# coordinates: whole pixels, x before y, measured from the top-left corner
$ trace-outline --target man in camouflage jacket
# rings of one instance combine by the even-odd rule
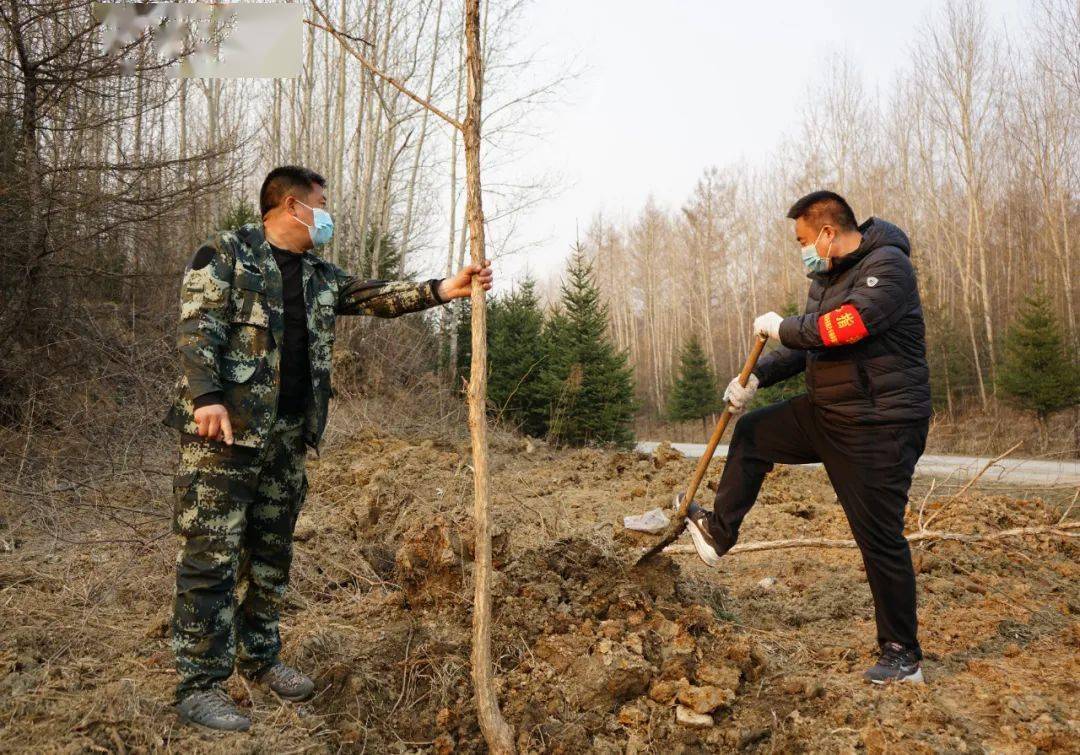
[[[183,373],[164,423],[180,431],[180,464],[174,483],[174,530],[181,536],[172,630],[178,670],[177,707],[184,720],[215,729],[244,730],[251,724],[221,689],[236,665],[242,674],[286,699],[301,700],[312,694],[312,680],[279,660],[278,609],[288,583],[293,529],[307,489],[303,463],[307,447],[318,448],[326,423],[331,390],[331,362],[336,318],[340,315],[391,317],[419,311],[469,295],[474,274],[486,290],[491,286],[490,266],[468,266],[452,278],[415,283],[362,280],[313,254],[314,248],[329,241],[333,226],[325,207],[325,179],[308,169],[286,165],[268,174],[260,195],[263,223],[246,225],[235,232],[220,232],[198,250],[183,275],[178,343]],[[248,583],[243,599],[238,605],[234,589],[241,580]]]

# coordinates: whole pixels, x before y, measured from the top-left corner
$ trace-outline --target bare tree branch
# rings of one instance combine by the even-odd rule
[[[313,2],[312,6],[323,20],[323,25],[305,18],[305,23],[328,32],[344,46],[347,52],[359,61],[370,73],[388,83],[403,94],[411,99],[459,130],[464,130],[464,125],[450,116],[433,104],[414,93],[396,79],[384,73],[376,67],[354,48],[348,42],[341,32],[334,28],[331,21],[317,4]]]

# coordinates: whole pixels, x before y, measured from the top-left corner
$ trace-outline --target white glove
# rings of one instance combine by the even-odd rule
[[[740,385],[738,376],[732,379],[725,390],[723,397],[724,401],[728,403],[732,415],[737,416],[744,412],[753,398],[759,385],[759,380],[752,372],[745,387]]]
[[[765,336],[779,340],[779,328],[783,318],[777,313],[770,311],[756,318],[753,326],[756,335]]]

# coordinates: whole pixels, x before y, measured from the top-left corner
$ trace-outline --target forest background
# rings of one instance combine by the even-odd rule
[[[574,61],[542,77],[523,29],[530,7],[514,0],[485,2],[485,202],[495,265],[516,272],[502,279],[492,319],[492,414],[510,426],[567,443],[701,438],[701,421],[672,411],[688,348],[693,340],[718,392],[743,361],[754,315],[801,307],[807,285],[784,212],[791,200],[825,186],[847,195],[861,220],[874,214],[899,224],[911,235],[926,316],[936,412],[932,446],[941,450],[991,453],[1024,439],[1027,454],[1076,457],[1080,434],[1075,379],[1080,326],[1080,9],[1070,0],[1037,0],[1024,4],[1022,34],[1008,32],[976,1],[935,3],[889,87],[869,89],[853,60],[840,53],[806,79],[808,97],[794,105],[791,132],[769,153],[730,165],[705,166],[678,206],[650,200],[615,217],[582,207],[563,275],[536,260],[537,242],[521,232],[524,217],[560,191],[558,177],[517,167],[544,134],[530,126],[557,105],[568,82],[589,79]],[[327,176],[337,237],[324,254],[346,268],[375,278],[444,275],[464,262],[463,148],[457,133],[382,81],[368,76],[331,36],[305,28],[302,76],[291,80],[172,79],[145,43],[106,55],[86,1],[3,2],[0,9],[0,390],[0,467],[10,491],[40,491],[105,474],[167,472],[156,462],[172,442],[159,420],[177,375],[173,346],[179,276],[193,251],[213,231],[253,219],[258,184],[272,165],[297,162]],[[422,318],[341,324],[335,377],[339,400],[379,397],[460,418],[463,353],[460,306]],[[382,67],[451,114],[460,115],[463,95],[460,5],[446,0],[375,0],[316,4]],[[510,327],[524,327],[536,337],[528,354],[514,337]],[[1054,380],[1027,394],[1032,381],[1052,372]],[[120,57],[132,65],[132,75],[117,75]]]

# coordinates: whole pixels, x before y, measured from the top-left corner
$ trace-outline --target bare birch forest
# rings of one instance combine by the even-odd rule
[[[899,225],[910,234],[926,314],[935,399],[940,411],[985,410],[993,404],[1003,334],[1022,297],[1040,284],[1052,298],[1072,352],[1080,342],[1080,69],[1080,6],[1073,0],[1037,0],[1029,7],[1023,32],[998,28],[975,0],[944,2],[924,25],[902,71],[887,90],[869,90],[855,66],[843,57],[835,58],[824,77],[809,81],[801,128],[760,162],[705,169],[681,208],[665,208],[651,201],[627,219],[594,218],[581,239],[594,259],[598,278],[609,304],[615,339],[632,354],[640,399],[652,413],[662,412],[684,339],[697,333],[721,379],[736,374],[743,359],[752,319],[762,312],[802,306],[807,288],[786,210],[796,198],[819,187],[836,189],[850,200],[860,220],[875,214]]]
[[[0,240],[0,431],[28,469],[45,457],[86,456],[88,461],[126,446],[137,455],[148,432],[162,431],[157,422],[175,374],[173,343],[178,276],[195,248],[214,230],[256,218],[260,180],[274,164],[305,164],[326,175],[337,233],[326,255],[349,270],[386,278],[425,274],[441,276],[465,263],[464,147],[459,133],[409,97],[361,67],[346,46],[359,47],[379,68],[460,122],[465,106],[463,3],[446,0],[321,0],[308,5],[306,20],[342,32],[337,36],[305,24],[302,76],[292,79],[170,79],[144,39],[111,55],[104,52],[89,0],[1,0],[0,5],[0,211],[5,232]],[[489,247],[494,258],[508,251],[515,212],[534,201],[543,187],[507,170],[528,129],[521,125],[530,109],[543,103],[559,82],[528,86],[520,75],[530,61],[516,47],[524,5],[520,0],[485,0],[482,5],[485,94],[485,186]],[[422,324],[394,322],[381,329],[350,322],[337,359],[343,370],[398,382],[429,355],[436,332]],[[88,447],[78,439],[110,436],[108,447]],[[456,341],[456,329],[447,328],[445,340]]]
[[[463,263],[466,251],[463,147],[459,134],[416,102],[366,71],[347,49],[348,44],[456,120],[464,116],[462,3],[445,0],[323,0],[309,5],[307,20],[340,30],[339,36],[305,25],[303,73],[299,78],[270,80],[172,79],[143,43],[110,55],[102,52],[89,0],[0,0],[0,220],[0,434],[21,474],[46,458],[97,461],[121,448],[138,455],[148,432],[166,435],[156,422],[175,371],[172,347],[176,279],[194,248],[214,229],[252,216],[259,182],[270,166],[286,162],[310,165],[327,176],[338,236],[327,254],[346,268],[376,276],[441,275]],[[1072,0],[1031,0],[1022,30],[1001,29],[974,0],[949,0],[936,8],[890,87],[871,91],[850,61],[837,57],[822,78],[807,81],[803,125],[772,153],[742,164],[705,169],[681,208],[648,204],[626,218],[595,217],[582,234],[607,302],[616,343],[631,354],[643,416],[658,416],[673,382],[680,346],[694,332],[721,378],[735,374],[753,316],[800,305],[806,288],[784,212],[793,199],[814,188],[831,187],[848,196],[860,218],[880,214],[911,234],[927,317],[936,402],[948,414],[992,408],[1003,334],[1022,296],[1039,284],[1050,294],[1073,351],[1080,342],[1080,238],[1080,7]],[[485,198],[489,244],[494,257],[519,251],[527,240],[514,237],[519,216],[554,187],[513,170],[532,112],[557,98],[560,80],[534,83],[530,55],[520,47],[523,0],[486,0],[481,6],[485,86]],[[400,384],[439,348],[456,364],[458,329],[394,322],[379,328],[347,322],[338,349],[339,386]],[[82,442],[102,435],[119,440],[106,447]],[[116,75],[120,59],[132,75]]]

